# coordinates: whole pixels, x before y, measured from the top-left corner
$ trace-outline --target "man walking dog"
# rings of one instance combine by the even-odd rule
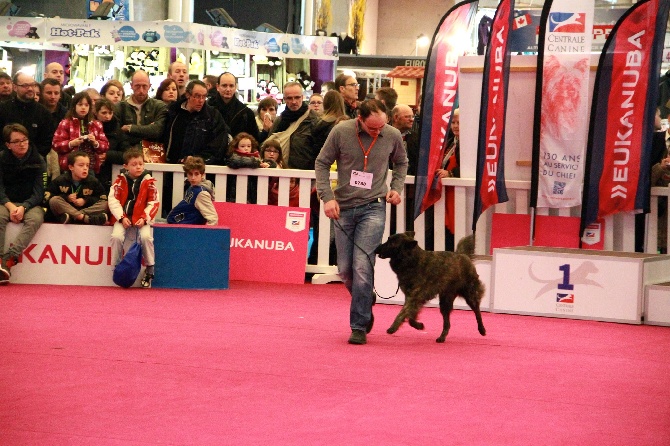
[[[324,202],[325,215],[335,221],[335,235],[339,274],[352,298],[350,310],[350,324],[352,332],[348,342],[352,344],[366,344],[366,334],[371,330],[373,322],[372,307],[374,301],[373,297],[375,249],[381,242],[386,222],[386,202],[398,206],[408,166],[408,161],[400,132],[387,123],[386,107],[379,101],[371,98],[360,105],[358,118],[342,122],[333,128],[316,160],[315,169],[318,194]],[[337,160],[337,188],[332,190],[329,178],[330,166]],[[393,164],[391,187],[387,188],[387,180],[389,161]]]

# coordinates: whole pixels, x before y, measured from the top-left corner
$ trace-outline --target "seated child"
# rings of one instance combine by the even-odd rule
[[[201,157],[191,156],[184,163],[183,168],[186,174],[190,186],[184,194],[183,200],[171,210],[167,217],[168,224],[197,224],[218,225],[218,215],[213,205],[214,195],[213,183],[205,178],[205,162]]]
[[[86,152],[80,151],[69,152],[67,159],[69,171],[62,174],[51,182],[46,193],[45,198],[51,211],[58,221],[64,224],[70,222],[99,225],[104,225],[107,221],[107,192],[98,179],[89,174],[90,164],[90,157]]]
[[[239,168],[259,168],[276,167],[276,163],[269,161],[265,161],[261,159],[258,150],[258,144],[255,138],[249,134],[241,131],[231,142],[229,146],[229,150],[228,167],[236,169]]]
[[[117,265],[121,261],[126,230],[133,226],[138,228],[141,241],[143,259],[146,266],[145,275],[141,283],[142,288],[150,288],[154,273],[155,260],[153,238],[150,228],[150,224],[159,210],[159,198],[155,180],[150,173],[144,170],[144,155],[139,149],[130,149],[124,153],[124,169],[114,182],[111,187],[108,199],[109,207],[114,223],[111,240],[112,246],[113,264]]]

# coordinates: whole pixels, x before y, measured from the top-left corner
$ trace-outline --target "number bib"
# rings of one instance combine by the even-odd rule
[[[351,173],[350,185],[354,187],[366,189],[371,189],[372,185],[373,175],[372,173],[354,170],[352,170]]]

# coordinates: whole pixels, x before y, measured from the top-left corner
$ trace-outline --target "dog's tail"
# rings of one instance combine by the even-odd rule
[[[456,251],[458,253],[467,255],[471,258],[474,254],[475,246],[475,241],[474,234],[472,234],[462,238],[458,243]]]

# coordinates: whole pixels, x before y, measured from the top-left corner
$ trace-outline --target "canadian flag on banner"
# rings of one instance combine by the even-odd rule
[[[531,24],[532,20],[531,15],[527,13],[527,14],[520,15],[514,18],[514,22],[513,27],[514,30],[527,26],[527,25]]]

